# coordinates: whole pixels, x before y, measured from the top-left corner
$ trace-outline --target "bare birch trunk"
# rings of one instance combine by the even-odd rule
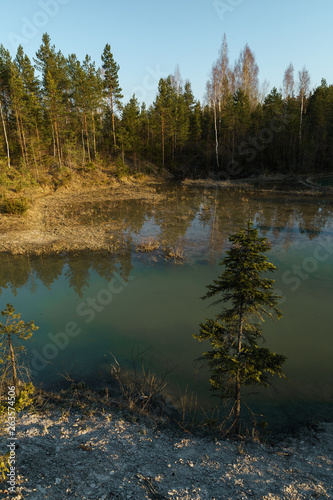
[[[301,156],[302,138],[302,130],[303,116],[304,102],[304,98],[305,97],[301,96],[301,104],[300,115],[300,119],[299,138],[299,168],[301,165]]]
[[[216,161],[218,169],[218,171],[220,167],[219,166],[218,147],[219,149],[218,135],[217,124],[216,107],[215,102],[214,105],[214,123],[215,131],[216,149]]]

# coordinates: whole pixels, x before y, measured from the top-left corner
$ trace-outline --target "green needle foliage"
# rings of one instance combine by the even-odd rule
[[[276,271],[276,267],[266,259],[266,252],[271,248],[266,238],[258,236],[258,230],[254,228],[253,223],[249,221],[246,229],[242,229],[228,238],[232,245],[219,265],[225,265],[225,271],[208,287],[208,291],[201,299],[217,297],[213,304],[222,306],[222,311],[216,316],[215,320],[209,319],[200,325],[200,333],[193,337],[200,341],[209,340],[213,349],[202,354],[202,358],[208,361],[211,374],[210,382],[212,390],[217,391],[221,398],[233,401],[233,430],[236,434],[240,434],[241,387],[253,385],[268,386],[273,375],[283,376],[282,365],[287,360],[285,356],[273,353],[269,349],[260,347],[257,342],[263,339],[260,322],[274,318],[281,318],[282,314],[277,308],[279,297],[273,291],[274,280],[261,277],[263,273]]]
[[[24,351],[24,347],[20,342],[30,339],[34,331],[38,329],[38,328],[33,321],[26,323],[22,320],[20,320],[21,314],[15,314],[15,309],[11,304],[7,304],[6,310],[1,311],[1,315],[7,319],[3,322],[0,321],[0,362],[4,367],[2,371],[2,378],[11,379],[17,396],[19,395],[18,381],[18,370],[17,357],[20,352]]]
[[[119,79],[118,74],[120,67],[116,62],[112,53],[110,45],[106,44],[101,58],[103,63],[102,67],[104,71],[104,79],[103,84],[105,96],[109,101],[110,111],[111,111],[112,125],[113,136],[114,146],[116,146],[115,117],[115,108],[120,106],[120,100],[123,96],[121,92],[123,92],[119,84]]]
[[[10,184],[20,186],[22,174],[33,182],[45,183],[45,173],[58,173],[67,168],[74,172],[109,165],[121,153],[123,162],[129,161],[136,171],[143,167],[149,174],[151,164],[155,173],[158,167],[179,178],[204,178],[208,176],[216,180],[251,176],[255,174],[290,174],[331,173],[333,164],[332,146],[333,136],[333,85],[323,79],[321,85],[310,91],[310,75],[304,66],[296,81],[293,66],[289,65],[284,74],[282,93],[275,88],[260,97],[258,74],[259,69],[253,52],[246,43],[233,68],[229,61],[227,39],[224,35],[218,58],[214,63],[206,85],[205,105],[196,100],[193,94],[190,81],[183,82],[178,66],[173,74],[159,79],[159,70],[148,69],[137,92],[147,96],[156,81],[156,98],[150,106],[133,97],[124,104],[119,75],[120,68],[111,50],[110,44],[106,44],[101,55],[102,69],[98,67],[88,54],[81,63],[75,54],[64,55],[52,42],[49,34],[44,33],[40,45],[33,60],[28,59],[21,44],[13,56],[0,42],[0,170]]]
[[[34,331],[39,328],[35,325],[33,321],[26,323],[20,319],[21,315],[15,313],[15,309],[11,304],[7,304],[6,310],[1,311],[1,315],[5,317],[5,321],[0,322],[0,363],[1,367],[0,388],[0,415],[1,419],[8,417],[7,390],[7,383],[12,384],[15,388],[16,397],[15,403],[11,408],[17,412],[23,410],[29,403],[34,390],[32,383],[21,385],[20,391],[18,385],[20,382],[18,374],[19,369],[18,360],[18,356],[20,352],[24,351],[24,347],[20,342],[30,339]],[[0,483],[6,480],[6,475],[9,471],[9,453],[4,454],[0,453]],[[5,384],[6,389],[2,390]]]

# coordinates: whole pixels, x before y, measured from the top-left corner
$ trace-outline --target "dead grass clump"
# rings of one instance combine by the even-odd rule
[[[126,370],[120,366],[116,358],[111,354],[114,362],[111,367],[111,373],[118,384],[129,411],[136,413],[158,417],[165,417],[174,420],[178,420],[180,416],[179,412],[171,405],[167,401],[164,395],[167,384],[165,380],[171,370],[166,370],[163,375],[159,375],[149,367],[147,368],[144,360],[143,353],[139,353],[134,357],[132,357],[132,370]]]
[[[184,251],[182,247],[168,247],[164,249],[164,256],[165,260],[169,260],[171,259],[176,263],[183,263],[186,261],[186,257]]]
[[[174,247],[170,246],[164,242],[158,242],[158,240],[154,238],[151,238],[136,245],[136,252],[147,253],[158,251],[158,257],[162,259],[167,261],[172,260],[176,263],[183,263],[187,261],[183,248],[179,246]]]
[[[151,238],[146,241],[142,241],[142,242],[136,245],[136,252],[139,253],[139,252],[143,253],[147,253],[155,251],[159,249],[160,247],[160,245],[157,239]]]
[[[133,177],[138,184],[146,184],[155,181],[155,177],[154,177],[151,175],[144,173],[135,173]]]

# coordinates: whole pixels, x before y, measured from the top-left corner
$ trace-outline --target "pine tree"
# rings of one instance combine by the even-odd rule
[[[73,129],[76,133],[76,141],[79,137],[82,144],[82,165],[84,168],[86,157],[91,163],[91,135],[90,131],[91,115],[91,106],[93,105],[92,98],[92,94],[94,91],[93,83],[90,72],[90,58],[86,56],[85,64],[81,64],[77,59],[76,54],[71,54],[67,60],[68,70],[70,85],[70,101],[72,104],[72,110],[71,117],[73,124]],[[96,149],[94,127],[92,126],[93,137],[95,154],[96,154]]]
[[[259,153],[262,160],[261,168],[265,169],[267,164],[270,163],[271,169],[275,168],[279,171],[284,160],[284,143],[283,141],[284,137],[282,133],[284,127],[283,123],[281,127],[281,121],[278,117],[283,116],[285,104],[281,94],[277,90],[275,86],[270,93],[266,97],[262,106],[260,116],[258,116],[258,127],[266,126],[267,130],[271,129],[271,124],[278,124],[278,128],[274,128],[274,133],[265,140],[264,143],[260,142],[260,150],[256,160],[256,166],[259,162]]]
[[[142,103],[140,111],[140,118],[139,116],[140,124],[139,128],[140,132],[140,142],[141,144],[140,148],[142,156],[146,160],[150,160],[151,150],[150,145],[151,139],[150,141],[151,129],[151,121],[150,110],[147,108],[145,103]]]
[[[324,171],[329,168],[331,163],[333,141],[332,143],[333,131],[332,115],[333,107],[333,85],[327,85],[326,79],[322,79],[320,87],[317,87],[309,99],[307,112],[305,118],[304,136],[303,143],[307,148],[308,152],[306,160],[314,164],[320,171]]]
[[[1,43],[0,46],[0,111],[2,126],[6,148],[7,158],[7,164],[10,169],[11,163],[10,149],[9,140],[9,126],[10,102],[10,88],[11,62],[11,58],[9,53]]]
[[[201,123],[202,119],[202,111],[201,107],[200,102],[196,102],[191,116],[190,125],[190,134],[192,139],[192,143],[197,146],[198,143],[201,137],[202,131]]]
[[[92,129],[93,141],[94,154],[96,158],[97,152],[97,130],[96,118],[102,108],[102,102],[103,98],[102,93],[103,87],[103,83],[101,78],[100,71],[96,69],[95,62],[91,62],[91,57],[87,55],[82,65],[85,73],[85,77],[88,90],[88,96],[87,105],[90,127]]]
[[[176,138],[177,140],[176,145],[180,150],[180,158],[182,155],[182,151],[188,139],[189,139],[191,119],[193,112],[195,102],[190,82],[187,79],[184,86],[184,89],[181,88],[177,98],[177,119]]]
[[[175,79],[170,75],[166,78],[161,78],[158,87],[158,93],[155,101],[153,105],[155,114],[155,123],[158,135],[161,139],[162,153],[162,167],[165,168],[168,154],[171,155],[174,160],[176,143],[176,136],[179,110],[178,107],[180,96],[177,96],[177,84]]]
[[[253,223],[249,221],[246,228],[228,237],[233,246],[227,251],[227,255],[220,263],[226,267],[223,274],[208,287],[208,292],[201,298],[205,299],[218,296],[214,304],[221,305],[227,304],[214,320],[210,319],[200,325],[200,333],[194,336],[198,341],[209,340],[213,350],[203,353],[202,358],[208,361],[211,372],[211,388],[219,393],[221,399],[233,400],[233,412],[234,418],[233,429],[236,434],[240,434],[241,392],[241,387],[255,384],[265,386],[269,385],[271,376],[276,374],[282,376],[282,365],[286,360],[285,356],[272,353],[268,349],[259,347],[258,340],[263,339],[261,325],[254,320],[262,321],[275,315],[278,319],[283,315],[277,308],[279,297],[272,292],[274,280],[260,277],[262,273],[276,270],[275,266],[267,260],[265,253],[269,250],[270,246],[266,238],[258,236],[258,230],[254,228]]]
[[[24,54],[21,44],[18,48],[16,57],[14,61],[14,65],[22,79],[23,85],[23,100],[22,104],[23,116],[23,123],[22,128],[26,129],[27,133],[27,152],[26,152],[28,158],[30,152],[32,155],[35,166],[36,172],[36,177],[38,177],[38,163],[42,161],[41,149],[40,130],[42,126],[42,106],[40,84],[35,74],[35,70],[28,56]],[[37,152],[39,161],[37,163]]]
[[[122,111],[122,125],[124,129],[122,136],[122,149],[133,156],[133,158],[135,169],[137,168],[137,161],[138,155],[140,151],[140,108],[139,103],[134,93],[132,97],[129,101],[124,107]]]
[[[1,311],[1,315],[7,319],[4,322],[0,321],[0,363],[4,365],[2,376],[12,380],[16,396],[19,394],[19,386],[20,378],[18,374],[18,354],[22,351],[24,351],[24,345],[17,345],[17,341],[25,341],[31,338],[32,335],[38,328],[33,321],[26,323],[20,319],[21,315],[17,313],[15,315],[15,309],[11,304],[7,304],[6,310]]]
[[[243,90],[238,89],[229,101],[228,110],[228,125],[230,136],[231,136],[230,147],[232,170],[233,175],[237,175],[240,171],[241,167],[238,166],[238,162],[243,161],[242,167],[249,168],[249,163],[245,163],[245,159],[241,158],[239,145],[247,141],[251,131],[251,126],[252,122],[250,101],[248,95]]]
[[[12,111],[14,112],[17,130],[17,137],[18,137],[22,155],[23,164],[28,168],[27,147],[26,134],[25,130],[24,117],[24,99],[25,95],[24,88],[23,79],[16,67],[12,64],[11,73],[10,85],[11,97]]]
[[[69,85],[66,59],[60,51],[56,52],[55,46],[51,44],[50,36],[46,33],[42,36],[42,43],[36,54],[35,63],[36,69],[42,73],[42,83],[43,105],[46,111],[51,128],[53,144],[53,156],[58,158],[59,168],[62,164],[63,152],[63,137],[68,129],[65,128],[66,116],[70,114],[69,91]]]
[[[156,99],[154,103],[154,108],[155,114],[158,119],[156,120],[156,124],[160,132],[162,151],[162,167],[164,170],[165,164],[165,145],[167,136],[166,129],[166,125],[170,112],[168,100],[168,96],[167,85],[166,79],[161,78],[159,82],[158,89],[158,93]]]
[[[104,71],[104,88],[105,94],[109,102],[111,113],[112,120],[113,142],[116,147],[115,115],[115,109],[118,105],[119,108],[120,99],[123,97],[122,93],[122,89],[120,88],[119,81],[118,73],[120,68],[114,59],[111,49],[110,45],[106,44],[101,58],[103,63],[102,67]]]

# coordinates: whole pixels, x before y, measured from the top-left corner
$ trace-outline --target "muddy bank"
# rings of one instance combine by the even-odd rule
[[[317,177],[307,176],[270,175],[268,176],[262,175],[258,177],[246,178],[237,180],[233,179],[227,180],[218,180],[209,178],[205,179],[196,179],[198,180],[187,179],[181,183],[185,186],[212,188],[234,188],[244,191],[258,191],[268,194],[277,192],[281,194],[291,195],[312,196],[324,196],[333,200],[333,187],[321,185],[315,182],[320,179],[324,180],[333,176],[323,175]]]
[[[73,251],[89,250],[93,251],[104,250],[114,252],[121,248],[123,241],[117,240],[117,232],[121,233],[124,228],[122,224],[109,218],[106,220],[96,217],[95,204],[111,205],[126,200],[138,200],[144,203],[157,203],[163,199],[163,195],[158,193],[156,186],[128,180],[130,181],[114,182],[112,186],[84,189],[64,189],[37,197],[33,201],[32,206],[24,216],[0,215],[0,252],[5,252],[13,254],[30,254],[35,255]],[[82,222],[85,214],[87,219]]]
[[[269,178],[238,181],[186,180],[179,184],[171,184],[165,180],[146,179],[142,180],[132,178],[104,183],[91,183],[87,186],[79,183],[60,188],[55,191],[47,189],[42,192],[34,191],[26,196],[31,198],[30,208],[24,216],[17,216],[0,214],[0,253],[36,255],[80,251],[104,251],[115,253],[123,250],[126,246],[124,236],[132,221],[125,216],[121,218],[114,215],[121,210],[121,203],[123,203],[123,212],[127,210],[126,204],[137,203],[139,208],[152,210],[157,206],[170,198],[177,189],[182,191],[180,198],[185,198],[190,191],[207,190],[210,199],[217,190],[229,193],[231,197],[236,197],[240,204],[245,203],[252,194],[258,194],[267,200],[279,196],[287,195],[289,199],[304,199],[304,197],[317,197],[329,201],[333,201],[333,188],[327,187],[322,188],[304,179],[273,178]],[[187,214],[180,214],[177,219],[186,219],[192,214],[190,208]]]

